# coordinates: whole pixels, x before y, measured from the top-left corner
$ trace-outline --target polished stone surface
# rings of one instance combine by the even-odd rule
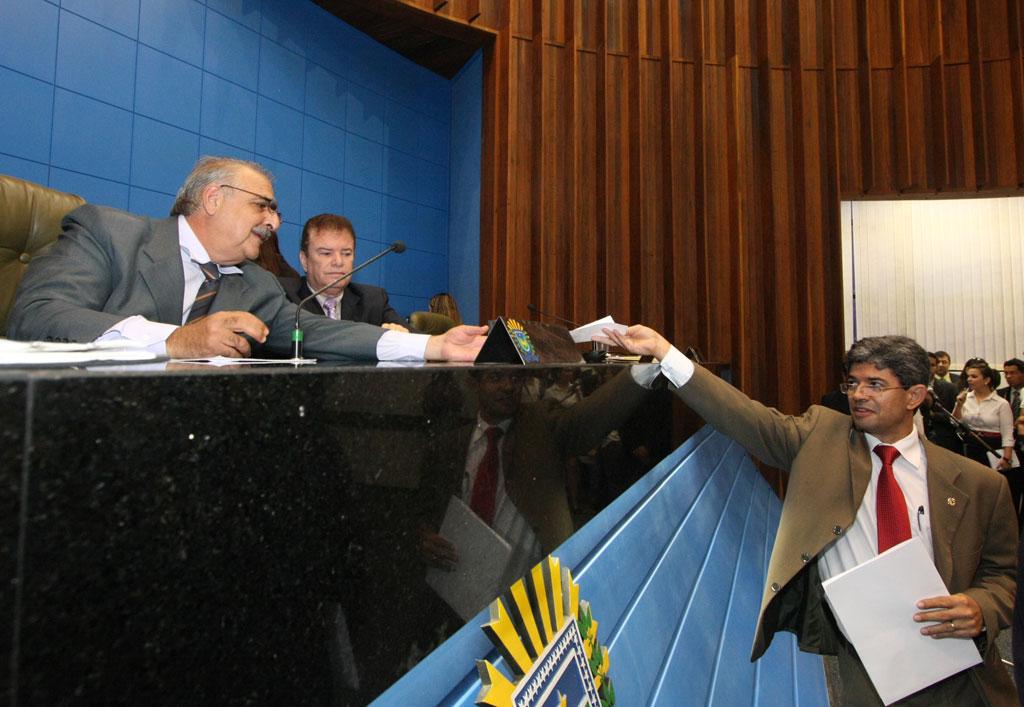
[[[638,392],[626,369],[599,367],[520,369],[440,366],[384,368],[318,366],[304,368],[64,371],[0,372],[0,504],[3,528],[1,612],[16,619],[0,640],[0,659],[13,667],[0,684],[16,704],[83,702],[150,704],[213,703],[366,704],[463,622],[426,584],[423,540],[438,530],[448,498],[460,488],[470,432],[482,404],[514,417],[505,460],[523,516],[529,516],[545,552],[674,448],[667,393]],[[530,403],[529,393],[562,375],[568,392]],[[32,438],[24,460],[26,429]]]

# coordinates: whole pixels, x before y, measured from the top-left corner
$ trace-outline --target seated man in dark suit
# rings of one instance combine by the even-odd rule
[[[307,277],[279,277],[282,286],[291,301],[297,304],[316,291],[352,270],[355,256],[355,232],[352,223],[344,216],[324,213],[313,217],[305,223],[301,237],[299,258]],[[409,332],[402,317],[390,306],[386,291],[382,288],[353,282],[348,278],[305,303],[304,310],[339,320],[363,322],[402,332]]]
[[[33,260],[21,281],[9,321],[11,339],[83,342],[117,340],[130,341],[174,358],[248,356],[255,345],[286,356],[290,351],[296,307],[288,300],[275,277],[250,261],[259,255],[260,245],[280,222],[270,173],[257,163],[222,157],[204,157],[199,161],[179,191],[170,219],[151,219],[88,203],[67,214],[62,224],[63,232],[51,249]],[[307,357],[373,360],[474,360],[484,340],[484,327],[458,327],[439,337],[388,331],[364,324],[311,317],[303,323]]]

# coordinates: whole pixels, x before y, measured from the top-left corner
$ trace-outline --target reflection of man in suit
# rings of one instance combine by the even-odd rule
[[[32,261],[23,278],[10,317],[10,338],[76,341],[129,340],[174,357],[247,356],[255,342],[274,352],[290,353],[295,306],[288,301],[275,277],[248,261],[258,256],[261,241],[280,221],[269,173],[258,164],[226,158],[201,158],[180,190],[170,219],[153,220],[104,207],[85,205],[68,214],[63,223],[63,232],[50,251]],[[472,360],[483,343],[483,327],[462,327],[437,338],[386,331],[363,324],[315,319],[304,323],[306,353],[320,358]]]
[[[565,459],[582,454],[597,446],[609,431],[618,427],[633,413],[649,391],[638,384],[629,370],[624,370],[571,408],[553,406],[547,402],[521,403],[525,376],[505,371],[472,372],[470,380],[478,398],[478,413],[473,424],[458,428],[455,433],[435,443],[436,456],[425,471],[424,484],[433,495],[433,531],[438,527],[449,497],[458,496],[514,547],[513,564],[524,570],[550,552],[573,533],[574,528],[566,492]],[[451,569],[458,560],[458,550],[435,532],[425,532],[422,549],[425,559],[436,566]]]
[[[347,217],[331,214],[320,214],[308,220],[304,226],[301,238],[299,258],[306,275],[302,278],[279,278],[290,300],[297,304],[318,290],[351,271],[353,267],[356,240],[354,227]],[[387,293],[383,288],[351,282],[349,277],[304,304],[305,310],[337,320],[357,321],[403,332],[408,331],[401,316],[389,305]]]
[[[712,425],[734,438],[758,459],[789,472],[786,496],[768,572],[752,654],[759,658],[778,629],[796,633],[802,650],[837,655],[844,699],[849,704],[881,704],[861,662],[824,604],[821,581],[869,560],[892,543],[916,536],[924,543],[951,595],[922,598],[906,617],[922,624],[921,633],[940,640],[974,640],[984,657],[984,665],[953,675],[907,698],[908,704],[1016,704],[1013,689],[995,646],[996,634],[1009,623],[1015,593],[1016,531],[1006,480],[991,470],[921,439],[914,431],[913,413],[925,398],[930,374],[925,350],[908,338],[895,336],[861,339],[847,352],[847,389],[852,419],[816,405],[795,418],[766,408],[688,360],[655,331],[637,325],[622,336],[606,329],[609,340],[635,353],[655,355],[681,398]]]

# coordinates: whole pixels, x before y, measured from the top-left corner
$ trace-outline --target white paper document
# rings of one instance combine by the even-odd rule
[[[174,362],[183,363],[193,363],[218,367],[222,366],[245,365],[282,365],[286,364],[301,365],[317,364],[317,359],[279,359],[257,358],[236,358],[220,356],[206,358],[174,359]]]
[[[570,335],[575,343],[590,343],[594,335],[603,335],[603,329],[607,328],[621,333],[625,333],[629,327],[616,323],[610,315],[603,318],[579,327],[570,331]]]
[[[458,562],[453,572],[431,567],[427,570],[426,581],[450,607],[465,620],[471,619],[485,607],[504,589],[502,583],[511,553],[511,546],[456,496],[451,497],[439,534],[453,544],[458,554]]]
[[[949,594],[921,540],[915,537],[860,565],[823,582],[826,599],[841,628],[854,647],[883,702],[889,704],[981,662],[982,658],[972,640],[956,638],[936,639],[920,634],[920,629],[930,624],[913,622],[913,615],[918,612],[916,602],[925,598]]]
[[[164,358],[140,346],[127,344],[123,341],[90,342],[82,343],[64,343],[37,341],[25,342],[0,338],[0,366],[26,367],[78,366],[111,363],[149,362]]]

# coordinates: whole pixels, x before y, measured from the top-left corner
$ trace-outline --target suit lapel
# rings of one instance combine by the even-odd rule
[[[360,316],[361,306],[361,297],[357,291],[349,284],[345,289],[345,293],[341,301],[340,318],[344,320],[357,321],[362,321]]]
[[[971,497],[955,484],[960,474],[955,468],[944,466],[939,459],[939,455],[932,453],[933,445],[929,442],[925,442],[925,451],[928,462],[927,472],[931,530],[935,563],[940,575],[947,586],[951,583],[953,570],[952,547],[967,504]]]
[[[303,307],[303,310],[326,317],[326,313],[320,303],[316,298],[311,298]],[[302,283],[298,290],[298,296],[300,301],[310,296],[313,292],[309,287],[306,279],[302,277]]]
[[[239,274],[230,274],[221,276],[221,285],[211,306],[211,312],[228,311],[250,311],[252,299],[248,297],[249,286],[246,282],[244,276]]]
[[[858,431],[851,425],[849,435],[850,492],[849,500],[850,504],[848,508],[843,510],[849,513],[848,524],[852,524],[868,489],[871,477],[872,462],[864,434]]]
[[[139,267],[139,272],[155,303],[158,321],[169,324],[180,325],[182,317],[184,289],[184,277],[179,244],[176,219],[164,219],[151,222],[152,226],[149,241],[141,250],[141,261]]]

